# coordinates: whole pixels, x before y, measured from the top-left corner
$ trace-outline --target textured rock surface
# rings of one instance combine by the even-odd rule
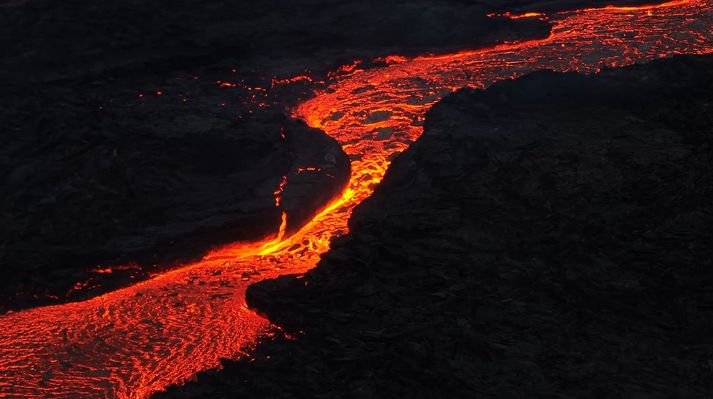
[[[73,117],[62,121],[45,136],[25,135],[19,129],[2,149],[3,169],[8,170],[3,187],[5,193],[0,203],[2,225],[0,261],[4,278],[0,288],[4,305],[18,307],[38,293],[77,299],[147,276],[154,266],[195,259],[212,246],[243,240],[253,240],[276,234],[283,210],[288,212],[288,226],[298,227],[341,190],[349,177],[349,162],[336,141],[316,130],[277,114],[263,116],[240,122],[218,115],[207,115],[198,107],[162,105],[143,103],[130,110],[114,109],[108,111],[80,112],[58,105],[54,111]],[[137,263],[143,267],[115,268],[112,274],[87,272],[93,266],[121,265],[129,262]],[[275,206],[275,193],[284,175],[288,178],[279,208]],[[321,171],[297,174],[299,167],[319,167]],[[76,282],[86,282],[87,286],[78,292],[71,289]]]
[[[712,390],[713,334],[712,248],[713,216],[713,152],[713,57],[679,57],[587,77],[544,72],[497,84],[486,91],[461,90],[435,106],[427,116],[424,136],[395,161],[375,194],[354,212],[349,235],[336,241],[317,268],[303,277],[288,276],[250,286],[247,301],[279,325],[297,334],[295,341],[268,341],[243,362],[226,362],[224,371],[202,374],[197,381],[156,396],[162,398],[295,397],[600,397],[604,398],[663,397],[706,398]]]
[[[11,80],[48,81],[134,68],[167,70],[182,65],[205,65],[213,60],[223,61],[227,58],[304,56],[315,51],[340,52],[339,56],[356,57],[355,53],[346,55],[348,49],[357,52],[379,50],[388,52],[397,45],[400,50],[420,50],[477,44],[499,40],[511,40],[526,34],[534,26],[539,26],[542,34],[546,33],[545,24],[531,21],[520,23],[486,18],[485,13],[500,4],[486,5],[459,1],[403,0],[388,3],[355,1],[326,2],[322,0],[295,1],[279,0],[251,0],[238,2],[219,0],[211,0],[198,3],[190,1],[158,1],[154,3],[132,0],[116,3],[80,0],[62,4],[44,0],[4,2],[1,9],[5,17],[0,31],[6,53],[0,75]],[[311,65],[295,65],[304,68]]]
[[[64,287],[77,283],[84,286],[77,299],[100,292],[86,288],[99,284],[105,290],[143,276],[140,270],[132,269],[110,276],[92,276],[92,282],[68,269],[64,275],[46,275],[42,270],[84,267],[89,263],[130,260],[137,261],[132,250],[149,248],[151,243],[175,241],[179,231],[195,230],[196,225],[179,226],[191,217],[186,212],[172,221],[171,210],[156,212],[157,202],[169,194],[172,205],[187,207],[200,200],[202,205],[222,207],[220,194],[212,198],[210,183],[225,189],[212,176],[208,181],[182,180],[182,170],[162,176],[164,166],[191,167],[183,156],[214,169],[237,166],[218,162],[238,146],[248,154],[253,144],[261,151],[268,149],[257,142],[246,146],[224,142],[222,134],[237,127],[236,122],[254,118],[255,104],[280,111],[314,88],[305,80],[293,85],[274,85],[273,76],[285,77],[306,73],[317,78],[345,63],[394,53],[409,54],[478,46],[546,35],[549,28],[544,21],[485,17],[488,12],[557,9],[603,3],[598,1],[461,1],[403,0],[387,3],[355,1],[328,2],[320,1],[181,1],[90,1],[0,0],[0,47],[4,48],[0,76],[0,125],[3,129],[0,168],[3,197],[0,222],[8,224],[0,237],[0,278],[0,309],[66,300]],[[121,202],[123,207],[106,207],[121,196],[134,195],[125,190],[141,170],[153,169],[147,181],[163,180],[150,188],[158,197],[131,210],[131,200]],[[217,244],[233,236],[215,228],[219,215],[203,229],[202,242]],[[159,254],[152,262],[182,257],[178,250],[195,255],[200,246],[160,245],[169,257]],[[147,226],[160,226],[155,240],[131,235]],[[68,203],[87,208],[84,217],[60,209]],[[199,187],[195,197],[187,198],[181,186],[195,183]],[[106,245],[101,241],[108,236],[122,236],[123,244]],[[274,133],[274,124],[264,127],[249,127]],[[246,187],[253,183],[234,180],[233,186]],[[68,242],[83,243],[77,252]],[[54,207],[59,219],[46,213]]]
[[[535,0],[494,0],[472,1],[401,0],[386,2],[352,0],[333,2],[321,0],[247,0],[238,2],[221,0],[193,1],[160,0],[150,3],[138,0],[117,2],[79,0],[59,3],[48,0],[4,0],[0,5],[0,44],[5,52],[0,73],[0,81],[45,82],[85,77],[106,78],[106,73],[122,77],[137,69],[145,73],[208,65],[231,58],[242,60],[257,58],[264,62],[277,57],[283,69],[314,68],[321,63],[351,62],[353,58],[404,52],[443,51],[448,48],[472,47],[547,33],[547,25],[541,21],[497,19],[486,18],[487,12],[502,11],[549,10],[597,5],[646,3],[648,0]],[[297,57],[301,62],[284,62]]]

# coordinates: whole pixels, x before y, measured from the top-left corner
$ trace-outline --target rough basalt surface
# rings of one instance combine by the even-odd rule
[[[315,62],[330,53],[329,62],[351,62],[353,58],[377,52],[442,50],[447,47],[473,46],[530,36],[534,27],[543,35],[547,32],[546,24],[539,21],[512,22],[506,19],[487,19],[486,12],[533,2],[498,2],[472,3],[460,1],[404,0],[385,2],[355,0],[332,2],[321,0],[249,0],[241,1],[209,0],[198,3],[191,1],[159,1],[148,3],[138,0],[128,0],[118,3],[80,0],[62,4],[46,0],[9,0],[0,4],[3,20],[0,30],[0,43],[5,50],[0,79],[45,82],[107,73],[124,74],[138,68],[152,72],[224,61],[228,58],[246,59],[255,57],[278,58],[296,57],[309,60],[308,54],[320,52],[322,57],[282,68],[314,68]]]
[[[74,116],[56,125],[46,136],[26,135],[19,129],[1,150],[3,168],[7,172],[0,202],[2,285],[0,306],[15,308],[32,303],[84,298],[146,277],[157,268],[196,259],[212,247],[230,242],[258,239],[277,234],[283,210],[288,213],[288,229],[293,230],[306,222],[332,198],[340,193],[349,178],[349,161],[336,141],[317,130],[278,114],[267,114],[239,122],[219,115],[206,115],[200,108],[175,105],[141,103],[129,110],[119,109],[78,112],[58,103],[53,111]],[[274,197],[284,175],[287,179],[278,208]],[[297,173],[303,167],[320,168],[310,173]]]
[[[587,76],[541,72],[498,84],[484,91],[461,90],[435,106],[427,115],[424,135],[393,163],[380,187],[352,215],[349,235],[335,241],[317,268],[302,276],[287,276],[253,285],[248,290],[249,304],[296,336],[294,340],[275,339],[258,347],[247,360],[225,363],[224,370],[200,374],[198,381],[158,394],[157,398],[312,397],[332,398],[457,397],[707,398],[713,390],[713,246],[713,57],[683,57]]]
[[[535,19],[488,18],[488,12],[550,10],[603,4],[599,1],[465,1],[401,0],[393,2],[252,0],[248,1],[94,1],[0,0],[0,47],[4,50],[0,71],[0,124],[3,133],[0,151],[0,224],[0,310],[85,298],[147,276],[142,268],[116,269],[112,275],[86,274],[86,267],[117,262],[159,263],[199,256],[205,246],[273,229],[274,208],[264,215],[235,213],[228,218],[224,212],[240,193],[223,194],[230,185],[240,191],[254,183],[244,166],[254,163],[271,148],[281,116],[254,117],[268,108],[281,112],[316,87],[306,79],[293,84],[273,84],[273,75],[282,78],[306,74],[318,80],[345,63],[393,54],[417,54],[480,47],[496,43],[547,36],[548,23]],[[225,176],[239,168],[230,156],[239,152],[246,181],[222,186],[217,170],[225,167]],[[286,168],[282,150],[276,149],[271,179]],[[245,226],[270,218],[253,232],[229,230],[224,226]],[[196,207],[215,207],[217,213],[205,221]],[[187,246],[177,240],[188,231],[197,233]],[[313,208],[308,205],[290,215],[299,219]],[[149,187],[135,187],[134,179],[151,182]],[[641,3],[647,0],[612,1],[619,4]],[[150,190],[156,197],[144,196],[136,190]],[[244,142],[240,135],[253,136],[253,129],[261,132]],[[207,176],[183,178],[182,172]],[[293,193],[301,176],[293,178]],[[191,211],[171,213],[182,207]]]
[[[156,1],[126,0],[118,3],[81,0],[60,3],[49,0],[3,0],[0,4],[0,45],[4,50],[3,64],[0,68],[0,83],[44,83],[91,77],[95,80],[130,77],[141,71],[143,76],[224,63],[229,60],[240,63],[250,60],[259,64],[261,70],[300,71],[351,62],[355,58],[370,58],[378,55],[416,53],[480,46],[548,34],[547,23],[536,20],[513,21],[506,18],[489,18],[485,15],[491,12],[549,11],[612,4],[639,4],[652,2],[648,0],[488,0],[476,1],[454,0],[397,0],[386,2],[355,0],[338,1],[310,0],[246,0],[238,2],[222,0],[188,1]]]

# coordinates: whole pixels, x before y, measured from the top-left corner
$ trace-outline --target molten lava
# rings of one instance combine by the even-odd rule
[[[330,238],[347,232],[347,221],[354,207],[371,194],[376,184],[382,179],[392,157],[407,148],[421,133],[425,111],[446,94],[462,86],[482,88],[498,80],[511,79],[537,69],[594,72],[603,67],[616,67],[682,53],[700,54],[713,52],[713,4],[704,0],[677,0],[665,4],[640,7],[611,7],[564,12],[546,16],[553,25],[551,35],[544,39],[495,46],[491,48],[444,55],[409,58],[393,56],[385,67],[362,71],[358,62],[344,67],[332,77],[327,88],[293,110],[293,115],[337,138],[352,160],[352,177],[344,194],[296,234],[284,240],[285,220],[275,238],[262,243],[230,245],[207,254],[203,260],[143,282],[83,302],[38,308],[0,316],[0,397],[25,398],[144,398],[172,383],[183,382],[200,371],[219,366],[219,358],[234,358],[247,352],[260,336],[275,330],[267,321],[245,307],[245,289],[250,283],[288,273],[302,273],[315,266],[321,254],[328,250]],[[307,77],[294,77],[295,81],[312,81]],[[279,188],[274,195],[279,206]]]

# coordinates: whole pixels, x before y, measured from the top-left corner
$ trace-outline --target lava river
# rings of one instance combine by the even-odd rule
[[[85,301],[9,313],[0,317],[0,398],[144,398],[172,383],[180,383],[200,371],[219,366],[219,358],[237,358],[250,349],[261,335],[276,331],[274,326],[245,307],[245,289],[250,283],[288,273],[301,273],[315,266],[321,253],[328,250],[330,237],[347,233],[347,221],[354,206],[369,196],[386,171],[390,159],[404,149],[421,134],[425,110],[452,90],[465,86],[482,88],[498,80],[513,78],[534,70],[546,68],[561,71],[595,72],[602,67],[616,67],[683,53],[700,54],[713,52],[713,2],[704,0],[678,0],[654,6],[632,7],[611,7],[564,12],[546,16],[534,13],[526,17],[547,18],[552,24],[551,35],[544,39],[499,45],[481,50],[412,58],[388,57],[386,66],[367,70],[358,70],[332,79],[323,90],[293,110],[293,115],[337,138],[352,160],[352,177],[344,194],[291,238],[277,237],[268,243],[230,245],[207,254],[202,261],[160,275],[152,279]]]

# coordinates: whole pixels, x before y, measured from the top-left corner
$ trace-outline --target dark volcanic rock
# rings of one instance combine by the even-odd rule
[[[206,115],[197,107],[186,107],[180,112],[170,105],[141,104],[129,110],[117,109],[82,113],[58,103],[54,112],[63,112],[68,119],[49,119],[59,124],[45,136],[29,135],[18,129],[0,152],[3,175],[3,196],[0,202],[2,285],[2,305],[16,308],[32,302],[33,295],[65,297],[75,283],[87,283],[83,291],[70,293],[67,299],[79,299],[145,277],[152,267],[194,259],[213,246],[235,241],[259,239],[277,232],[283,210],[288,212],[288,227],[294,231],[343,189],[349,177],[349,162],[337,142],[318,131],[278,114],[269,114],[239,122],[217,115]],[[95,265],[107,266],[135,262],[140,268],[120,268],[110,275],[90,273],[86,270]],[[284,175],[288,179],[279,208],[275,206],[275,193]],[[310,166],[319,167],[322,171],[297,174],[297,168]]]
[[[457,397],[707,398],[713,390],[713,245],[713,57],[681,57],[591,76],[542,72],[498,84],[485,91],[462,90],[436,105],[427,116],[424,136],[394,162],[378,190],[353,213],[349,235],[336,241],[318,266],[302,278],[288,276],[250,286],[248,302],[278,324],[298,334],[294,341],[267,342],[256,350],[251,361],[227,362],[223,371],[202,374],[198,381],[156,396],[161,398],[306,397],[452,398]]]
[[[208,242],[218,244],[228,236],[243,237],[243,232],[225,233],[227,224],[251,225],[255,221],[242,214],[225,215],[225,187],[240,186],[231,196],[253,184],[244,167],[270,150],[271,140],[246,143],[238,136],[249,131],[231,123],[253,113],[255,104],[282,110],[313,88],[304,81],[294,85],[273,87],[272,76],[284,77],[307,73],[317,79],[341,64],[394,53],[407,54],[478,47],[496,43],[545,36],[550,28],[545,21],[486,17],[489,12],[538,8],[551,10],[604,3],[598,0],[562,1],[471,1],[399,0],[394,2],[253,0],[241,1],[100,1],[0,0],[0,46],[4,52],[0,69],[0,123],[3,141],[0,151],[0,178],[4,179],[1,222],[7,223],[0,236],[0,279],[0,309],[38,304],[31,298],[47,289],[45,299],[66,294],[61,288],[76,283],[88,286],[124,283],[144,272],[133,269],[87,282],[84,274],[74,275],[74,268],[97,262],[133,260],[137,250],[153,254],[158,244],[169,257],[159,254],[148,263],[158,263],[182,257],[178,249],[191,253]],[[248,179],[245,184],[222,185],[215,173],[223,167],[241,171]],[[286,196],[302,195],[310,191],[309,184],[297,194],[302,176],[295,176]],[[286,169],[284,154],[276,154],[271,165],[260,163],[261,173],[271,166]],[[213,206],[221,209],[207,219],[193,208]],[[177,237],[201,230],[188,246],[176,241]],[[313,208],[294,206],[291,218],[302,218]],[[242,152],[243,166],[229,160],[233,152]],[[63,209],[85,207],[82,217]],[[258,218],[274,220],[274,208]],[[48,275],[45,271],[66,269],[71,264],[71,271]],[[137,190],[151,191],[149,202]],[[617,3],[636,3],[642,0],[611,0]],[[148,183],[135,187],[134,178]],[[186,221],[202,219],[201,226]],[[262,129],[261,122],[247,129]],[[264,132],[276,133],[272,124]],[[165,106],[178,100],[180,106]],[[262,230],[274,227],[270,222]]]
[[[288,55],[300,57],[316,51],[340,52],[339,58],[352,49],[348,57],[358,57],[357,53],[389,52],[393,49],[422,51],[454,46],[475,45],[519,38],[529,35],[535,26],[542,35],[546,33],[546,24],[536,21],[516,22],[486,18],[485,14],[490,7],[461,1],[403,0],[388,2],[301,0],[245,0],[241,1],[209,0],[198,3],[190,1],[159,1],[148,3],[138,0],[128,0],[118,3],[82,0],[60,3],[45,0],[3,2],[0,7],[2,45],[5,54],[0,74],[0,80],[50,81],[106,72],[139,68],[150,69],[174,68],[179,65],[207,65],[213,60],[221,61],[228,57],[283,56]],[[296,65],[304,69],[311,65]]]

